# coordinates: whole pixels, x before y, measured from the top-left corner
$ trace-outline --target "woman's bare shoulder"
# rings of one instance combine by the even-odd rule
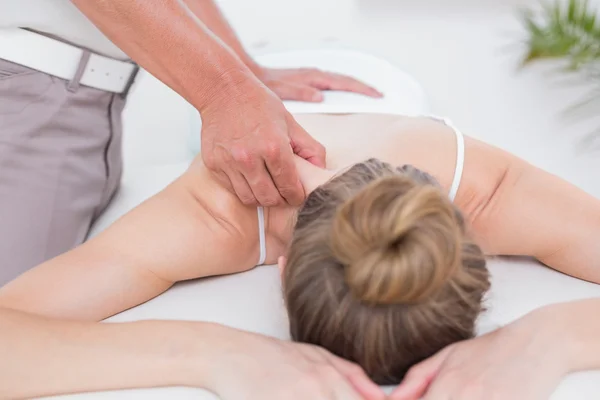
[[[196,218],[197,226],[202,228],[204,239],[198,244],[212,249],[204,251],[210,254],[210,269],[213,275],[242,272],[255,266],[251,262],[246,262],[254,257],[254,252],[258,260],[258,225],[256,207],[245,206],[238,198],[221,184],[217,180],[203,164],[199,156],[184,174],[175,183],[179,188],[180,192],[179,196],[189,196],[190,200],[186,210],[190,218]]]
[[[147,301],[168,289],[174,282],[191,279],[240,272],[254,267],[251,260],[256,247],[252,233],[244,231],[250,223],[250,212],[242,212],[239,206],[203,172],[195,165],[164,189],[131,210],[98,235],[82,245],[27,272],[0,290],[0,304],[28,312],[55,317],[100,320]]]

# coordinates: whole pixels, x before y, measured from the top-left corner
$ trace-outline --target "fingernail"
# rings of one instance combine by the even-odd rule
[[[317,92],[315,93],[314,93],[311,99],[311,100],[315,102],[319,102],[323,100],[323,96],[321,92]]]

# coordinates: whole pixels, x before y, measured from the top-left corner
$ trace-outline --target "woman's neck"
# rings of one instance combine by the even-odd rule
[[[265,220],[267,243],[267,258],[266,263],[276,263],[278,257],[285,255],[293,234],[293,232],[299,208],[290,206],[265,208]],[[335,175],[336,171],[320,168],[299,157],[295,157],[295,162],[306,196],[318,187],[329,180]]]
[[[298,207],[285,206],[281,207],[275,207],[265,208],[265,220],[266,242],[267,257],[265,263],[268,264],[275,264],[279,256],[284,256],[291,240],[295,223],[295,219],[298,211]]]
[[[267,253],[266,264],[276,263],[278,257],[285,255],[292,237],[297,215],[300,208],[289,206],[281,206],[277,207],[265,208],[265,218]],[[318,187],[329,180],[335,175],[336,171],[320,168],[299,157],[295,157],[295,162],[306,196]]]

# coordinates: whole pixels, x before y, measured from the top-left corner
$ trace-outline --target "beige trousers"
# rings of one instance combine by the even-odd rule
[[[76,246],[84,241],[93,220],[108,204],[118,187],[121,173],[121,114],[125,103],[124,96],[78,85],[79,75],[69,82],[0,59],[0,286],[29,269]]]

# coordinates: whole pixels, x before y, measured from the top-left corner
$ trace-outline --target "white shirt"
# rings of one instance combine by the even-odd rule
[[[116,46],[103,34],[68,0],[0,0],[0,28],[28,28],[33,30],[50,34],[82,47],[87,48],[93,51],[113,58],[125,60],[130,58]]]

